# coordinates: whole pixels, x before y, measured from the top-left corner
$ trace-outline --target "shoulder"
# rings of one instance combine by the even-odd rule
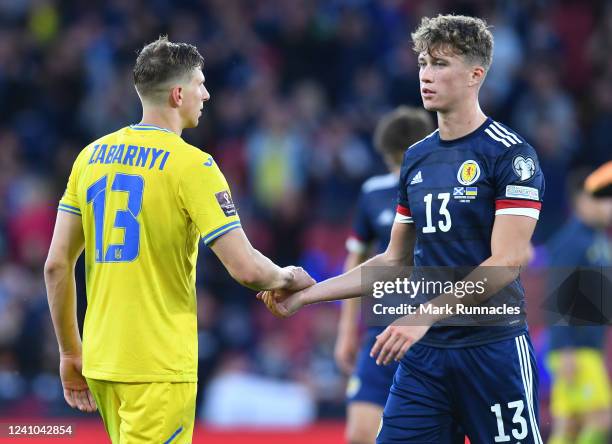
[[[484,136],[493,143],[508,148],[518,145],[527,144],[524,138],[506,125],[492,119],[484,130]]]
[[[392,188],[396,188],[398,185],[398,178],[390,172],[389,174],[383,175],[374,176],[365,181],[362,186],[361,191],[363,195],[372,193],[376,191],[385,190]]]
[[[416,142],[409,146],[405,153],[404,158],[409,157],[418,156],[430,151],[432,147],[436,146],[439,139],[438,134],[439,129],[437,129],[424,138]]]
[[[180,142],[178,143],[179,153],[179,161],[182,165],[181,169],[205,167],[209,167],[216,166],[213,156],[207,152],[197,147],[186,142],[181,138],[179,137]]]
[[[521,136],[518,133],[507,126],[495,120],[491,120],[489,124],[484,129],[482,135],[482,139],[491,147],[501,153],[518,148],[527,146],[530,147],[529,143]]]
[[[496,166],[513,165],[515,169],[526,169],[522,166],[528,167],[527,169],[534,171],[538,169],[538,158],[536,150],[520,135],[507,126],[496,121],[492,120],[489,125],[485,128],[481,136],[482,143],[481,148],[483,152],[493,158]]]
[[[227,183],[226,178],[211,154],[196,147],[185,143],[180,152],[179,160],[176,171],[178,178],[179,186],[210,186],[222,184],[227,188]]]
[[[182,147],[186,157],[195,160],[202,160],[202,159],[206,160],[213,157],[209,153],[202,149],[186,142],[182,139],[180,139]]]

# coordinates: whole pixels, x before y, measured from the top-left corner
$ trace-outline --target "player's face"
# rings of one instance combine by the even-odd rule
[[[185,121],[185,128],[192,128],[197,126],[200,117],[202,113],[203,104],[210,99],[210,95],[204,84],[205,79],[201,69],[199,68],[195,68],[189,81],[185,86],[183,90],[184,91],[182,109],[183,120]]]
[[[457,108],[457,104],[469,97],[470,91],[469,85],[473,67],[466,63],[463,57],[453,53],[449,50],[445,51],[434,49],[430,52],[421,52],[418,57],[420,88],[423,105],[426,110],[440,112],[448,112]]]

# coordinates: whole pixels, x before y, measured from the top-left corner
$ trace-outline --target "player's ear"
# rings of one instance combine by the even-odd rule
[[[470,76],[468,82],[469,87],[474,86],[480,84],[483,80],[486,73],[485,69],[481,66],[473,66],[470,72]]]
[[[180,86],[176,86],[171,89],[169,99],[171,107],[175,108],[181,106],[182,104],[183,98],[183,94],[184,92],[182,87]]]

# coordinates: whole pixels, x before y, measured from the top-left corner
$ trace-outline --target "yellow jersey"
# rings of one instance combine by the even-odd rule
[[[150,125],[139,124],[127,127],[98,139],[83,150],[74,163],[65,194],[60,201],[58,210],[81,216],[85,241],[86,286],[88,303],[83,332],[83,375],[88,378],[124,382],[197,382],[197,332],[195,274],[199,239],[209,244],[222,235],[241,225],[225,178],[210,155],[188,144],[172,131]]]

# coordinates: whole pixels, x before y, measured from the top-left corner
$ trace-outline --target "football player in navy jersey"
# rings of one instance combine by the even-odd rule
[[[384,252],[389,242],[390,232],[395,217],[400,170],[404,153],[407,147],[422,139],[434,130],[433,120],[428,113],[422,109],[401,106],[381,117],[374,134],[374,147],[382,157],[390,173],[370,178],[362,185],[353,221],[352,232],[346,243],[348,253],[345,263],[345,271],[352,269],[376,253]],[[335,352],[337,365],[350,377],[347,387],[347,419],[346,432],[347,442],[352,443],[374,444],[381,416],[397,366],[396,362],[378,367],[369,354],[378,334],[385,328],[369,326],[359,346],[359,322],[360,300],[356,298],[343,300]]]
[[[418,57],[420,88],[425,109],[437,112],[438,130],[406,151],[401,170],[397,213],[387,250],[352,270],[297,293],[270,291],[258,295],[276,315],[288,316],[304,305],[361,295],[361,278],[364,267],[399,266],[412,263],[416,267],[473,267],[462,283],[475,285],[491,275],[483,294],[466,296],[460,301],[464,306],[485,305],[491,297],[503,289],[525,300],[518,272],[533,254],[530,242],[539,214],[544,191],[544,180],[535,150],[513,130],[485,115],[479,105],[478,94],[493,58],[493,37],[483,20],[467,16],[441,15],[434,18],[424,18],[412,36]],[[525,322],[508,321],[505,326],[450,326],[441,324],[459,304],[453,293],[444,293],[423,303],[425,309],[396,320],[379,335],[371,353],[380,365],[400,360],[383,414],[377,443],[463,443],[463,429],[473,444],[505,442],[527,444],[542,443],[538,425],[538,381],[533,351]]]

